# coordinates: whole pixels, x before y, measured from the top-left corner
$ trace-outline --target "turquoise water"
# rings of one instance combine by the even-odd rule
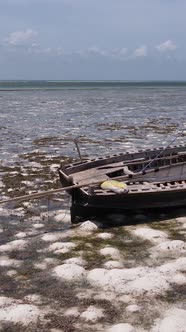
[[[106,88],[110,87],[114,88],[141,87],[165,87],[163,86],[170,87],[186,87],[186,81],[28,81],[19,81],[13,80],[11,81],[0,81],[0,90],[6,90],[29,89],[61,89],[70,88],[75,89],[80,88],[84,89],[97,88]]]

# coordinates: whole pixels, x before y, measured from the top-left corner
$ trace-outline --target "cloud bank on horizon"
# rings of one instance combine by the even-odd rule
[[[109,79],[137,79],[141,80],[150,79],[186,79],[186,73],[185,69],[186,55],[185,38],[184,33],[186,26],[184,14],[186,9],[186,1],[182,0],[137,0],[101,0],[0,0],[0,53],[1,79]]]

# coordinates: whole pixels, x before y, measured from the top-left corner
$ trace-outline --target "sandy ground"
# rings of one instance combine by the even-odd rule
[[[143,214],[130,217],[109,215],[96,222],[88,221],[80,225],[73,226],[70,222],[69,207],[69,198],[65,195],[60,195],[52,198],[9,205],[0,205],[0,331],[31,331],[70,332],[74,331],[139,332],[145,331],[156,332],[186,332],[186,211],[180,210],[170,214],[164,214],[153,216]],[[41,167],[37,160],[35,172],[40,171],[34,180],[28,177],[29,168],[9,168],[1,167],[2,178],[0,183],[1,197],[9,197],[37,189],[38,177],[43,181]],[[51,174],[55,174],[57,164],[53,164],[49,177],[45,181],[45,189],[55,182],[59,185],[55,176],[53,183]],[[109,226],[115,222],[117,226]]]

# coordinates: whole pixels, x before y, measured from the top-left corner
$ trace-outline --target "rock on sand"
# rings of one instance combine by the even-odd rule
[[[90,221],[85,221],[87,222],[83,222],[79,227],[79,230],[87,232],[91,232],[97,230],[98,228],[98,226],[94,223]]]
[[[26,325],[37,320],[41,313],[39,309],[34,305],[20,303],[20,301],[17,301],[13,299],[4,297],[0,297],[0,320],[3,321],[7,321],[15,323],[21,323]]]
[[[98,319],[104,316],[103,311],[102,309],[97,308],[93,306],[91,306],[87,308],[87,310],[82,313],[80,317],[88,321],[96,322]]]
[[[0,246],[0,252],[8,251],[19,250],[23,250],[25,247],[27,243],[25,240],[19,239],[21,240],[16,240],[9,242],[6,244]]]
[[[116,324],[112,326],[108,329],[107,328],[106,332],[135,332],[138,330],[134,329],[134,328],[131,324],[125,323],[119,323],[121,324]]]
[[[53,271],[54,275],[58,277],[59,278],[70,281],[78,281],[83,280],[86,276],[86,271],[83,267],[79,266],[76,264],[63,264],[54,268]]]
[[[173,308],[168,310],[165,312],[164,318],[160,319],[157,320],[155,325],[152,329],[152,332],[186,332],[186,310],[181,309],[177,308]]]
[[[133,234],[146,240],[153,241],[151,242],[156,242],[158,243],[167,238],[169,236],[164,232],[159,230],[155,230],[148,227],[142,227],[138,228],[131,232],[133,233]]]

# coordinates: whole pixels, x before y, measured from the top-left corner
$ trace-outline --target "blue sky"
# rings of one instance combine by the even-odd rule
[[[122,80],[186,80],[186,21],[185,17],[186,9],[186,0],[0,0],[0,79],[20,79],[89,80],[105,80],[109,79]]]

